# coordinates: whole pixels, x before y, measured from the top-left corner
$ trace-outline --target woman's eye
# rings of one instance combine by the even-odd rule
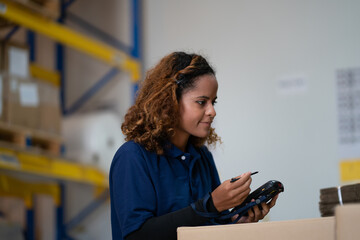
[[[205,101],[197,101],[198,104],[203,105],[205,104]]]
[[[212,105],[214,105],[218,102],[216,100],[212,102]]]

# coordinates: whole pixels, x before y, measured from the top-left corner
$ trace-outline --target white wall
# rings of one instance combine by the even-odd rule
[[[340,185],[338,163],[339,163],[337,139],[337,115],[335,80],[337,69],[360,66],[360,31],[357,25],[360,21],[359,9],[360,1],[318,0],[275,0],[271,1],[235,0],[220,1],[212,0],[153,0],[145,1],[145,68],[151,67],[164,55],[176,50],[192,51],[204,54],[215,67],[219,84],[217,114],[215,126],[224,143],[213,152],[222,180],[233,177],[243,172],[259,170],[259,174],[254,176],[252,187],[256,188],[267,180],[276,179],[284,183],[285,191],[280,197],[277,205],[270,214],[270,220],[281,220],[318,217],[319,188]],[[304,90],[293,94],[283,94],[278,91],[278,81],[284,77],[301,77],[305,85]]]

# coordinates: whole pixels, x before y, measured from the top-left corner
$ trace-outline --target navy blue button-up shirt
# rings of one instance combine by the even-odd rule
[[[113,239],[122,239],[132,232],[140,228],[143,223],[149,218],[159,216],[187,207],[193,202],[204,197],[208,193],[214,190],[220,183],[218,173],[212,156],[206,147],[196,148],[190,144],[187,147],[188,152],[184,153],[172,144],[170,148],[165,149],[165,155],[157,155],[156,153],[147,151],[144,147],[132,141],[129,141],[122,145],[116,153],[113,160],[110,171],[111,218]]]

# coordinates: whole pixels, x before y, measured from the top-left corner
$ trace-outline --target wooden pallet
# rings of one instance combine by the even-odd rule
[[[59,17],[60,13],[60,1],[58,0],[10,0],[10,2],[13,2],[19,6],[27,9],[34,13],[42,15],[44,17],[55,20]]]
[[[4,18],[0,17],[0,29],[10,28],[15,26],[17,25],[8,20]]]
[[[62,138],[56,135],[47,133],[42,131],[36,130],[31,129],[6,123],[0,122],[0,145],[7,148],[24,149],[30,150],[45,154],[49,154],[57,156],[60,156],[62,152],[62,147],[63,143]]]

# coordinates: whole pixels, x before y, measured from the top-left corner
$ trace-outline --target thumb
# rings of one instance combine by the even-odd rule
[[[238,218],[239,214],[235,214],[235,215],[231,217],[231,220],[234,221]]]

